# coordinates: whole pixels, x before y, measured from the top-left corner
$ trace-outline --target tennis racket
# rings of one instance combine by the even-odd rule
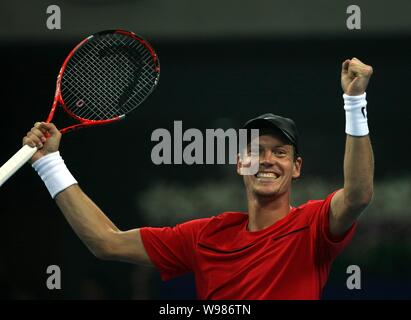
[[[75,119],[78,123],[64,128],[60,130],[62,134],[81,128],[106,124],[122,120],[128,114],[140,105],[153,91],[159,82],[160,71],[159,58],[149,43],[134,33],[122,30],[107,30],[92,35],[83,40],[69,53],[62,66],[58,75],[54,100],[46,122],[50,122],[53,118],[58,105],[71,117]],[[38,148],[25,145],[0,168],[0,186],[6,181],[23,165],[33,156]]]

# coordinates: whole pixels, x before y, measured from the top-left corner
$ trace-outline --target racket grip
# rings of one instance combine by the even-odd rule
[[[21,149],[10,158],[4,165],[0,167],[0,187],[19,169],[31,158],[38,149],[35,147],[31,147],[25,144]]]

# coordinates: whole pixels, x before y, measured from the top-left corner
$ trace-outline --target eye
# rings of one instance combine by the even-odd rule
[[[249,146],[247,149],[247,155],[249,156],[253,155],[256,156],[262,153],[261,147],[260,149],[256,151],[257,150],[252,150],[251,146],[250,148]]]
[[[258,152],[251,152],[251,151],[250,149],[247,153],[247,157],[248,156],[256,157],[260,155],[259,154]]]
[[[287,155],[287,151],[283,149],[276,149],[273,151],[274,155],[275,155],[279,157],[285,157]]]
[[[257,156],[260,155],[260,156],[264,154],[264,152],[265,152],[263,148],[260,147],[257,152],[257,150],[254,151],[256,152],[251,152],[251,150],[249,150],[249,155]]]

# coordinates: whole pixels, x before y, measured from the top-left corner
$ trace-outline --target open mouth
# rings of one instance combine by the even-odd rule
[[[273,172],[257,172],[259,173],[255,174],[255,177],[259,179],[270,180],[275,180],[279,178],[279,175],[277,173]]]

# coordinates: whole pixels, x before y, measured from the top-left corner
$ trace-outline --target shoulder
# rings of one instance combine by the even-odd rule
[[[190,220],[176,225],[176,228],[186,231],[192,231],[198,233],[202,232],[204,230],[210,230],[225,229],[230,226],[233,227],[238,225],[244,222],[248,217],[247,213],[235,212],[225,212],[215,216],[204,218]]]
[[[314,217],[322,212],[327,213],[329,209],[331,202],[332,198],[334,195],[338,190],[337,190],[327,195],[324,199],[314,200],[308,200],[306,203],[302,204],[296,208],[297,211],[301,217],[305,217],[310,220]]]
[[[317,208],[321,207],[324,201],[324,199],[320,199],[318,200],[309,200],[306,202],[300,205],[295,209],[298,209],[304,211],[311,211],[316,209]]]
[[[224,212],[222,213],[217,215],[210,218],[212,220],[217,221],[221,223],[233,222],[238,221],[242,221],[248,217],[248,214],[244,212]]]
[[[211,217],[208,223],[208,228],[221,229],[221,228],[226,229],[226,228],[235,227],[242,224],[244,221],[248,219],[248,214],[241,212],[225,212],[215,216]]]
[[[208,238],[209,237],[213,237],[217,235],[224,235],[236,233],[240,230],[242,225],[248,220],[248,214],[241,212],[225,212],[218,215],[211,217],[201,230],[200,236]]]

